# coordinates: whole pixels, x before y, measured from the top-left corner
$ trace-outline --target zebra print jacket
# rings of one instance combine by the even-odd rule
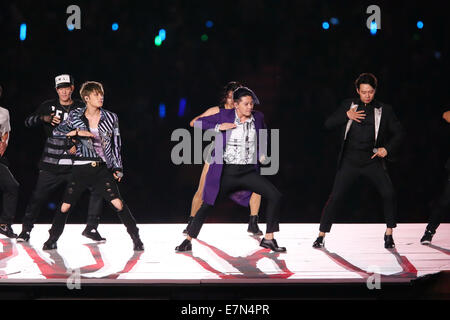
[[[121,141],[119,127],[118,116],[112,112],[101,108],[100,110],[101,114],[98,126],[99,133],[102,143],[103,150],[106,158],[107,167],[113,171],[123,171],[121,156]],[[68,118],[52,131],[55,138],[65,138],[68,142],[68,148],[70,145],[70,140],[65,135],[76,128],[80,130],[89,131],[89,122],[84,114],[86,109],[86,107],[74,110],[70,112]],[[83,137],[77,136],[77,149],[75,157],[75,160],[83,160],[102,161],[95,151],[93,144],[92,139],[88,137]]]

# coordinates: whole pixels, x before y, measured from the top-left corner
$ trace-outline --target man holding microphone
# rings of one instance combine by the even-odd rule
[[[73,100],[71,96],[74,89],[74,81],[72,76],[68,74],[63,74],[55,77],[55,87],[59,98],[48,100],[42,103],[38,109],[25,120],[25,126],[29,128],[43,126],[47,138],[39,165],[39,174],[36,186],[26,210],[24,218],[22,231],[18,236],[17,241],[29,241],[31,231],[43,205],[53,191],[59,187],[66,184],[70,177],[73,163],[73,155],[76,151],[75,145],[67,152],[61,140],[52,137],[53,129],[68,117],[69,112],[76,109],[84,107],[83,101],[77,100]],[[105,239],[101,237],[97,230],[103,199],[99,196],[91,193],[88,212],[88,220],[86,228],[82,234],[87,237],[95,241],[104,241]]]

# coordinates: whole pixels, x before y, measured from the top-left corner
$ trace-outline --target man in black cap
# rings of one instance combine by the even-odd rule
[[[3,210],[0,219],[0,233],[10,238],[16,238],[17,235],[13,232],[11,225],[15,216],[18,198],[19,184],[10,171],[8,167],[8,161],[4,155],[8,146],[9,136],[11,130],[9,112],[7,109],[0,107],[0,182],[0,186],[3,196]],[[0,85],[0,98],[2,95],[3,89]]]
[[[52,137],[53,129],[68,117],[69,112],[85,105],[79,100],[73,100],[71,96],[74,89],[74,84],[73,77],[67,74],[63,74],[55,77],[55,85],[58,96],[58,99],[54,99],[43,102],[37,110],[25,120],[25,126],[30,128],[43,125],[47,138],[43,153],[39,165],[39,174],[36,186],[26,210],[24,218],[22,231],[18,236],[17,241],[29,241],[30,237],[30,233],[39,214],[41,207],[48,198],[51,192],[60,186],[68,182],[71,172],[73,161],[73,154],[76,152],[75,143],[70,152],[66,152],[66,141]],[[100,195],[91,194],[88,212],[88,219],[87,226],[81,234],[95,241],[104,241],[105,239],[101,237],[97,230],[103,200]]]

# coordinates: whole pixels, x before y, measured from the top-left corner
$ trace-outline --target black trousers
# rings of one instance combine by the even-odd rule
[[[446,213],[449,213],[450,209],[450,176],[449,174],[447,183],[443,193],[432,207],[428,225],[427,224],[427,229],[433,233],[435,233],[441,222]]]
[[[117,212],[120,219],[126,227],[129,235],[138,235],[138,230],[136,222],[129,209],[125,204],[119,192],[118,187],[111,173],[103,162],[94,167],[90,164],[74,166],[72,172],[70,179],[66,187],[65,193],[63,197],[63,202],[71,205],[68,212],[62,212],[60,206],[54,217],[50,231],[51,238],[57,240],[63,232],[65,224],[70,213],[76,203],[83,192],[89,187],[93,189],[91,193],[96,195],[106,200],[111,207]],[[123,204],[123,209],[119,210],[112,205],[111,200],[120,199]]]
[[[19,188],[19,184],[10,171],[8,167],[4,164],[0,162],[0,189],[2,190],[3,198],[3,209],[2,213],[0,217],[0,224],[12,224],[16,213],[17,204],[18,200]]]
[[[219,192],[216,202],[226,199],[228,195],[235,191],[244,190],[248,190],[261,195],[263,198],[267,199],[266,218],[266,225],[267,223],[266,233],[270,233],[279,231],[279,212],[282,195],[270,181],[256,172],[254,165],[234,165],[224,164],[223,169]],[[212,210],[214,206],[208,204],[204,201],[201,207],[188,227],[188,235],[193,238],[197,238],[198,235],[205,220]]]
[[[390,178],[387,172],[383,167],[380,159],[376,159],[368,164],[363,166],[358,166],[344,159],[342,164],[336,175],[332,191],[322,213],[320,224],[320,232],[330,232],[332,223],[341,206],[344,196],[349,188],[355,181],[361,177],[367,177],[375,187],[381,196],[383,204],[384,217],[388,228],[396,228],[396,199],[394,189]]]
[[[55,191],[59,187],[68,183],[71,177],[71,173],[55,173],[44,170],[40,170],[35,189],[33,192],[31,199],[26,209],[23,221],[23,229],[26,230],[31,231],[38,217],[42,207],[49,197],[51,193]],[[103,200],[102,197],[96,194],[92,193],[92,189],[90,189],[91,193],[89,203],[87,225],[93,228],[97,228],[98,226],[103,204]]]

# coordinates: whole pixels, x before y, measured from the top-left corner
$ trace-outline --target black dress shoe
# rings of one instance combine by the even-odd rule
[[[183,234],[186,235],[188,234],[188,229],[190,225],[191,225],[194,218],[193,216],[189,216],[188,221],[188,223],[185,229],[183,230]]]
[[[26,230],[22,230],[22,231],[19,235],[16,240],[18,241],[16,242],[29,242],[30,238],[30,231]]]
[[[53,238],[49,238],[44,244],[43,246],[43,250],[52,250],[57,249],[57,240]]]
[[[286,252],[286,248],[284,247],[279,247],[275,239],[269,240],[268,240],[264,238],[261,241],[260,246],[264,248],[270,249],[275,252]]]
[[[106,238],[101,237],[101,236],[99,233],[96,228],[86,227],[82,233],[82,235],[88,238],[98,242],[102,242],[106,241]]]
[[[144,251],[144,246],[138,234],[132,234],[131,237],[133,241],[134,247],[134,251]]]
[[[9,238],[17,238],[17,234],[14,233],[12,228],[11,225],[7,224],[4,224],[0,225],[0,234],[2,234],[8,237]]]
[[[263,232],[259,229],[258,224],[258,216],[253,216],[251,214],[249,221],[248,228],[247,232],[252,233],[254,234],[252,235],[259,236],[263,235]]]
[[[323,236],[319,236],[315,241],[312,246],[314,248],[323,248],[324,246],[324,238]]]
[[[422,245],[427,245],[431,244],[431,243],[434,233],[428,230],[426,230],[423,236],[420,241]]]
[[[385,233],[384,238],[384,243],[385,241],[384,247],[387,248],[395,248],[395,244],[393,238],[393,236],[391,235],[386,235]]]
[[[190,251],[192,250],[192,244],[190,240],[185,239],[180,245],[175,248],[176,253],[177,252],[181,252]]]

